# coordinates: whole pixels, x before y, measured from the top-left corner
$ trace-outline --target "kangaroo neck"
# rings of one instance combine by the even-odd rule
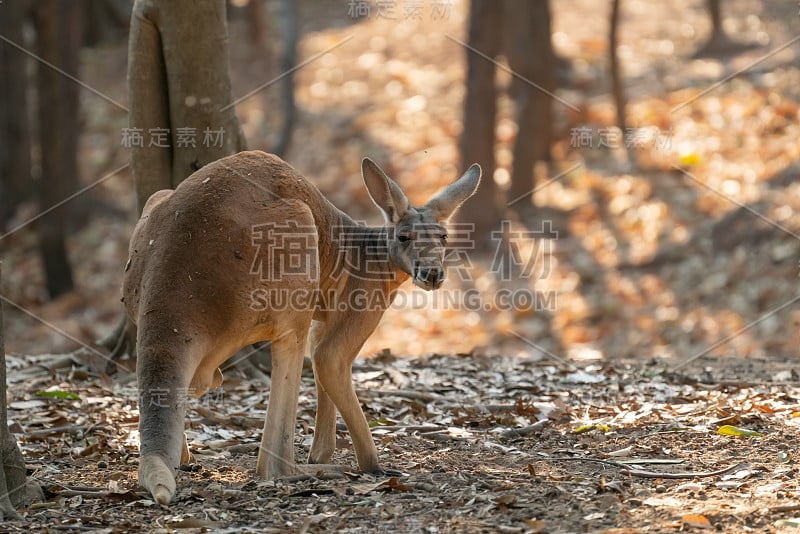
[[[320,256],[325,258],[320,271],[320,285],[325,289],[336,287],[362,287],[366,286],[393,291],[408,278],[407,274],[396,268],[390,260],[388,241],[389,228],[368,226],[357,222],[342,212],[330,230],[330,254]]]

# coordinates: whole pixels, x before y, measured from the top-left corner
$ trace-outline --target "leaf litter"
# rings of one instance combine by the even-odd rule
[[[603,377],[604,389],[594,380],[572,381],[571,371],[534,357],[520,358],[466,354],[402,358],[385,351],[373,359],[354,366],[356,388],[378,444],[382,465],[400,474],[381,478],[357,472],[346,427],[339,423],[334,461],[339,469],[262,482],[253,477],[261,426],[269,396],[268,387],[231,373],[224,386],[189,404],[187,434],[198,463],[180,469],[177,499],[167,508],[158,507],[136,484],[138,410],[135,389],[91,376],[76,380],[66,371],[43,376],[34,389],[26,379],[12,379],[10,417],[33,478],[45,488],[46,501],[24,510],[25,522],[9,523],[3,528],[21,533],[35,525],[66,531],[92,530],[118,532],[146,529],[204,529],[239,532],[273,529],[358,532],[371,523],[387,530],[490,531],[529,532],[535,523],[541,532],[562,532],[564,525],[600,532],[633,524],[658,530],[676,525],[701,529],[705,516],[715,528],[735,530],[743,525],[757,532],[792,513],[769,511],[796,500],[798,468],[794,460],[782,461],[780,454],[796,458],[800,417],[800,385],[760,382],[747,386],[747,376],[736,374],[742,385],[711,388],[692,380],[694,369],[680,376],[657,368],[618,363],[584,365],[580,372]],[[315,391],[310,373],[303,379],[295,444],[297,459],[307,456],[314,423]],[[720,416],[732,415],[760,433],[743,439],[718,433]],[[36,395],[43,389],[74,392],[81,400]],[[579,423],[595,427],[585,432],[574,432]]]
[[[784,303],[796,293],[798,241],[737,208],[742,203],[798,233],[798,70],[782,51],[702,96],[701,91],[794,37],[795,7],[789,3],[736,0],[725,18],[740,38],[769,43],[770,48],[718,61],[688,61],[708,25],[700,1],[626,6],[622,42],[631,123],[671,134],[670,150],[641,149],[641,172],[626,167],[613,150],[571,150],[569,128],[612,126],[614,112],[607,95],[591,95],[586,88],[607,86],[605,6],[588,0],[553,2],[555,47],[575,68],[575,78],[561,96],[580,99],[583,115],[559,115],[554,170],[583,166],[535,194],[536,205],[567,213],[550,255],[552,270],[542,286],[557,295],[558,307],[543,313],[494,308],[468,312],[430,308],[391,310],[363,352],[377,359],[357,365],[356,382],[385,466],[404,473],[398,477],[373,477],[355,472],[348,434],[340,424],[335,462],[351,471],[299,475],[271,483],[251,479],[269,390],[262,385],[229,375],[224,388],[190,407],[188,435],[199,464],[181,470],[178,503],[164,511],[135,487],[138,442],[135,380],[129,375],[110,380],[86,370],[87,361],[24,353],[74,349],[72,342],[8,305],[12,429],[23,448],[30,472],[45,487],[47,500],[25,510],[27,524],[3,524],[3,530],[124,531],[192,529],[220,531],[639,532],[703,528],[705,518],[717,531],[760,532],[797,524],[798,393],[796,364],[800,312]],[[353,32],[352,47],[343,47],[298,71],[297,90],[301,108],[296,135],[305,143],[288,158],[338,205],[365,219],[375,214],[356,172],[362,155],[384,158],[415,200],[427,197],[455,175],[464,73],[463,51],[445,35],[465,36],[465,9],[456,5],[451,20],[402,24],[373,18],[353,24],[339,3],[302,2],[306,31],[300,52],[308,58]],[[110,329],[118,316],[117,289],[133,220],[101,216],[69,238],[80,292],[46,303],[32,228],[8,237],[3,295],[79,339],[94,339]],[[127,153],[94,141],[128,124],[124,114],[89,105],[82,146],[88,174],[127,162]],[[82,57],[86,80],[124,95],[125,44]],[[231,73],[237,95],[264,81],[243,36],[242,21],[231,20]],[[512,103],[504,96],[498,104],[498,169],[508,171],[515,130]],[[311,443],[315,392],[306,376],[300,400],[296,457],[302,458]],[[254,98],[236,108],[254,148],[270,148],[257,132],[267,131],[263,103]],[[104,202],[135,211],[130,181],[113,179],[93,190]],[[741,464],[749,466],[725,474],[688,480],[631,476],[630,469],[677,474],[717,472]],[[487,263],[475,262],[471,284],[486,297],[499,289]],[[741,437],[718,434],[725,425],[759,434]],[[545,358],[547,352],[566,355],[569,366]],[[382,348],[398,354],[443,353],[405,360]],[[534,340],[543,350],[532,351],[520,338]]]

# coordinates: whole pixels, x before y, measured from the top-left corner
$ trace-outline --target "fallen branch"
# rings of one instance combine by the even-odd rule
[[[275,479],[282,482],[291,483],[314,480],[334,480],[345,479],[346,475],[342,472],[328,471],[320,472],[314,474],[308,473],[303,473],[282,477]]]
[[[40,439],[55,434],[65,434],[63,433],[76,434],[84,433],[88,429],[82,425],[65,425],[61,426],[29,431],[25,434],[28,439]]]
[[[714,471],[702,472],[670,473],[661,473],[627,468],[625,472],[631,476],[642,478],[684,479],[701,478],[719,476],[736,471],[746,466],[748,464],[742,463]]]
[[[369,397],[370,395],[377,396],[394,396],[422,402],[431,402],[444,399],[442,395],[411,390],[364,390],[363,392],[359,392],[359,397]]]
[[[795,504],[791,504],[776,506],[769,508],[769,513],[779,513],[792,512],[800,510],[800,503]]]
[[[435,431],[433,432],[424,432],[420,433],[421,437],[435,441],[445,442],[446,441],[462,441],[466,439],[462,437],[453,435],[448,432],[450,431]]]
[[[74,497],[79,496],[85,498],[104,498],[116,495],[136,494],[143,498],[149,497],[149,494],[142,491],[131,491],[123,492],[113,491],[106,487],[98,487],[78,485],[72,485],[52,484],[46,487],[47,492],[64,497]]]
[[[571,457],[555,457],[553,458],[543,458],[538,461],[580,461],[597,463],[614,467],[621,469],[623,473],[633,477],[644,478],[679,479],[686,479],[701,478],[719,476],[733,472],[747,466],[745,462],[714,471],[700,472],[665,473],[631,468],[629,465],[614,461],[595,458]]]
[[[209,409],[202,406],[194,406],[193,408],[199,415],[213,423],[228,426],[236,426],[244,429],[251,428],[259,428],[263,427],[263,419],[254,417],[243,416],[225,415],[219,414]]]
[[[380,425],[374,427],[373,430],[379,430],[391,432],[397,432],[404,431],[410,433],[417,432],[421,433],[438,432],[446,431],[448,428],[438,425]]]
[[[500,434],[501,438],[509,439],[513,439],[528,436],[537,432],[550,421],[548,419],[544,419],[526,427],[510,429],[505,431]]]
[[[66,489],[59,491],[55,492],[57,495],[65,497],[71,497],[80,496],[84,498],[103,498],[109,495],[110,491],[106,489],[95,491],[85,491],[77,490]]]

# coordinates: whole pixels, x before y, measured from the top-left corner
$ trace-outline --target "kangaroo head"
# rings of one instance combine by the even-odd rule
[[[393,266],[411,276],[414,284],[425,290],[439,289],[446,277],[444,263],[447,231],[444,225],[460,205],[476,192],[481,176],[481,167],[475,163],[457,180],[437,194],[424,205],[417,207],[411,206],[402,188],[368,157],[362,160],[362,175],[368,191],[372,199],[382,212],[386,221],[389,259]]]

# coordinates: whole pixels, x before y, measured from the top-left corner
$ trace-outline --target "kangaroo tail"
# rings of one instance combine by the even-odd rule
[[[191,376],[182,359],[183,354],[168,350],[154,350],[146,343],[139,345],[137,368],[140,408],[139,428],[141,441],[139,471],[139,484],[151,493],[155,500],[161,504],[168,504],[176,492],[176,485],[174,471],[180,464],[184,442],[184,418],[189,383]]]
[[[157,455],[150,455],[140,457],[139,470],[139,484],[151,493],[154,499],[160,504],[165,505],[169,503],[174,495],[176,490],[176,483],[172,468],[167,465],[163,458]]]

